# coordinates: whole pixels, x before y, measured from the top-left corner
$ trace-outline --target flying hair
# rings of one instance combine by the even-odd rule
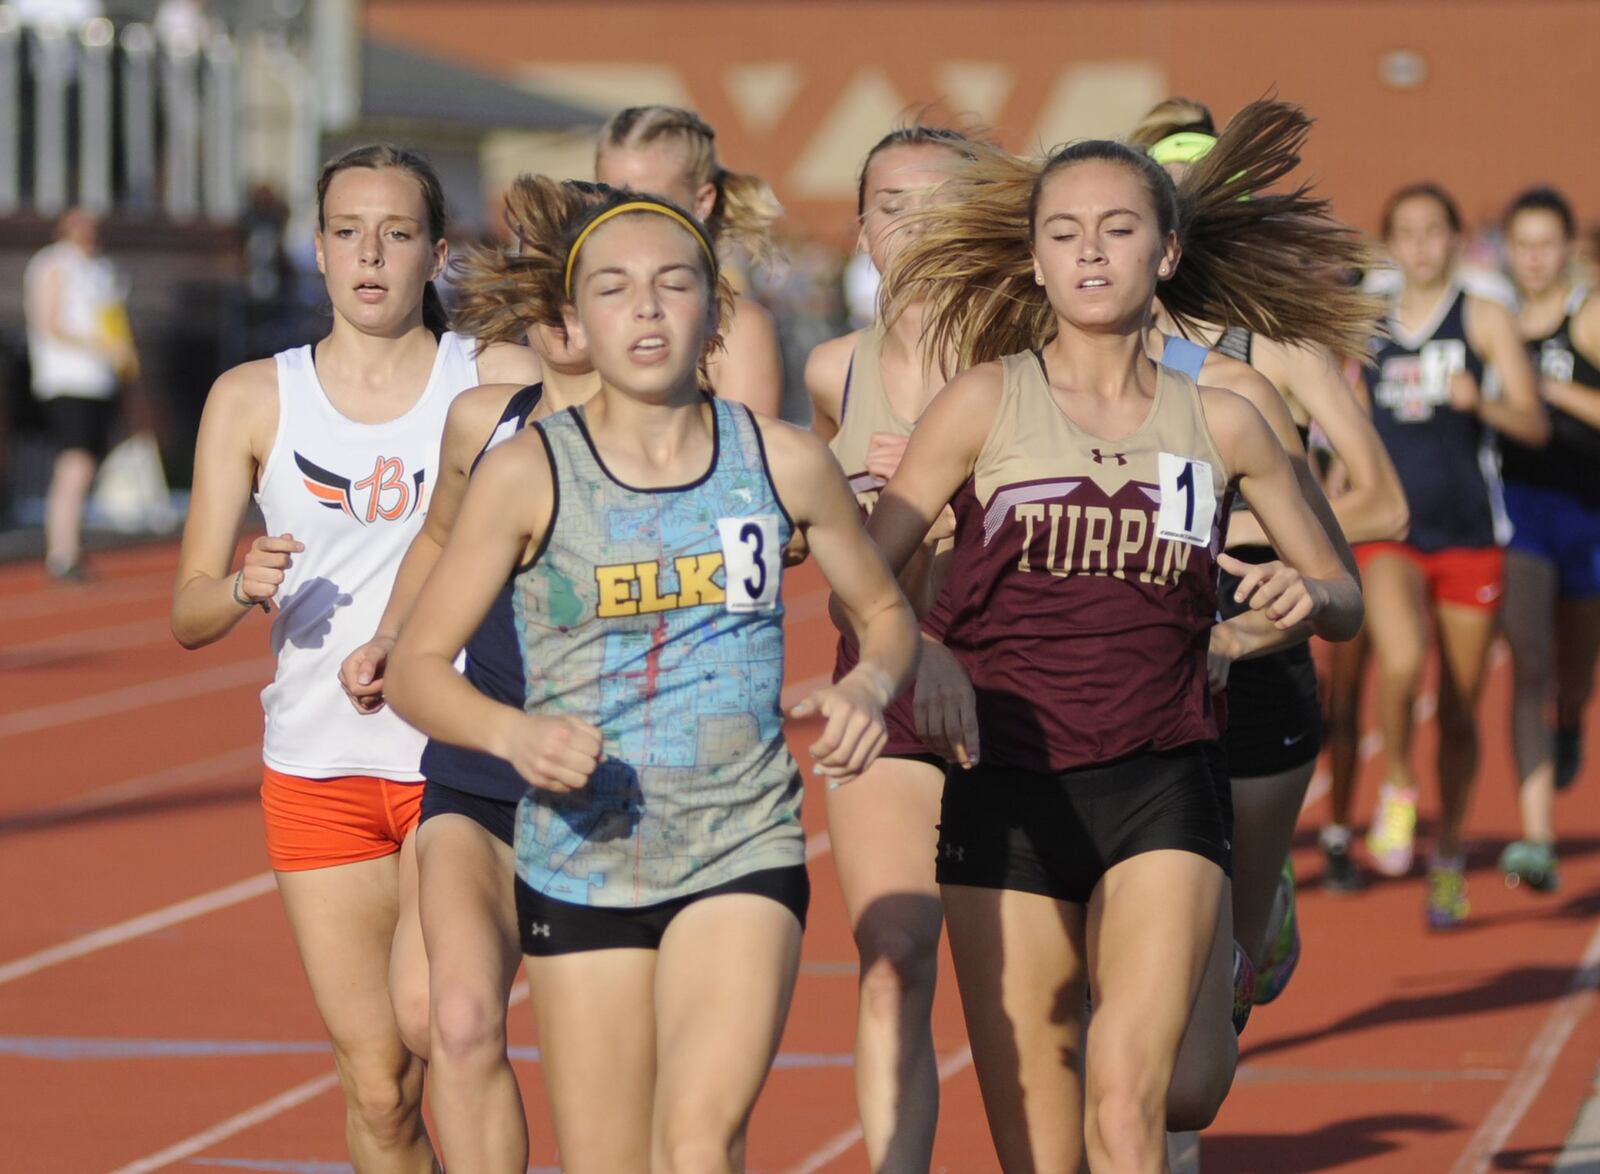
[[[1185,334],[1203,323],[1242,327],[1279,342],[1324,344],[1343,356],[1363,357],[1379,308],[1375,300],[1334,280],[1334,272],[1366,264],[1368,252],[1357,232],[1331,218],[1327,201],[1312,196],[1306,183],[1281,193],[1269,190],[1295,167],[1311,121],[1298,106],[1265,99],[1245,107],[1219,135],[1216,149],[1192,166],[1179,186],[1142,151],[1109,139],[1076,142],[1041,160],[1027,160],[975,143],[973,159],[958,166],[932,206],[906,216],[923,231],[906,244],[886,278],[886,321],[891,321],[916,300],[925,302],[925,343],[932,353],[955,355],[959,369],[1045,344],[1056,332],[1056,318],[1044,288],[1035,283],[1032,253],[1036,212],[1043,185],[1054,173],[1091,160],[1122,165],[1139,178],[1154,205],[1159,232],[1176,231],[1183,253],[1177,272],[1160,286],[1161,301]]]
[[[1199,133],[1215,137],[1217,132],[1212,112],[1205,104],[1192,99],[1174,96],[1158,103],[1140,121],[1127,136],[1128,145],[1148,150],[1163,139],[1179,133]]]
[[[719,320],[725,324],[732,312],[732,293],[712,251],[705,248],[706,230],[689,214],[663,198],[617,189],[601,183],[575,180],[559,181],[543,175],[522,174],[513,182],[505,198],[505,220],[514,242],[510,248],[477,246],[453,267],[461,293],[456,312],[457,328],[476,337],[481,347],[496,342],[522,343],[535,324],[564,330],[564,310],[571,300],[566,293],[566,280],[574,246],[603,217],[655,214],[679,224],[697,243],[707,287],[719,305]],[[724,345],[721,328],[710,339],[700,364],[703,385],[706,359]]]
[[[778,254],[773,230],[784,211],[770,184],[754,174],[730,171],[719,162],[715,145],[715,130],[695,112],[674,106],[652,105],[625,108],[612,116],[599,133],[596,160],[608,150],[644,147],[661,140],[679,142],[685,150],[686,176],[694,189],[711,182],[716,190],[716,199],[705,225],[714,243],[731,240],[745,247],[756,260],[770,263]]]

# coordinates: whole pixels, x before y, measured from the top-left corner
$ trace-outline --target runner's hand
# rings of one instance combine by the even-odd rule
[[[975,765],[979,758],[979,738],[974,691],[967,673],[955,656],[940,642],[924,638],[915,686],[914,707],[917,734],[934,752],[965,769]]]
[[[383,688],[387,659],[394,646],[395,640],[389,637],[376,637],[351,653],[341,664],[339,672],[340,684],[355,709],[362,714],[376,713],[384,707]]]
[[[515,712],[509,716],[502,734],[502,744],[495,752],[510,763],[531,787],[566,794],[584,787],[604,757],[602,733],[594,725],[573,716],[535,716]]]
[[[1225,553],[1218,556],[1218,566],[1241,580],[1234,594],[1235,601],[1265,614],[1281,630],[1315,618],[1328,604],[1327,590],[1320,581],[1305,578],[1295,569],[1275,560],[1260,564],[1249,564]]]
[[[275,597],[285,578],[285,573],[292,564],[292,556],[305,550],[304,544],[294,539],[292,534],[287,533],[277,536],[266,535],[255,539],[245,556],[242,576],[238,582],[239,595],[253,602],[264,604]]]
[[[871,435],[866,456],[867,471],[886,483],[894,475],[909,442],[909,437],[892,433],[876,432]]]
[[[790,710],[792,717],[801,718],[818,715],[827,720],[822,733],[809,749],[816,773],[828,779],[830,788],[839,786],[860,774],[874,761],[888,739],[883,714],[884,702],[881,690],[873,689],[862,676],[859,666],[838,683],[818,690]]]

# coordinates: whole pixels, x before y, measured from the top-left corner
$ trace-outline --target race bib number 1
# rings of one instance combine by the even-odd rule
[[[782,547],[779,537],[779,519],[772,514],[741,518],[722,518],[718,520],[726,581],[726,611],[739,613],[772,611],[776,608],[781,577]]]
[[[1156,531],[1160,538],[1198,546],[1209,546],[1216,507],[1211,466],[1204,461],[1163,452],[1158,454],[1159,463],[1160,501]]]

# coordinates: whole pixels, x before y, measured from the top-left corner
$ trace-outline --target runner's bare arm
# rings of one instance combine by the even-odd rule
[[[222,638],[249,612],[274,596],[293,555],[304,549],[291,535],[265,536],[254,541],[241,570],[233,569],[233,555],[254,482],[270,454],[277,426],[277,365],[268,359],[237,366],[218,378],[207,398],[196,443],[191,503],[184,530],[170,619],[171,630],[180,644],[193,650]]]

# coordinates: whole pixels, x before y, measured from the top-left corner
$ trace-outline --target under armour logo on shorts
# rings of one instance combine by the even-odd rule
[[[945,859],[957,862],[964,862],[965,848],[962,846],[945,843],[940,845],[940,849]]]
[[[549,938],[551,935],[551,927],[549,923],[542,923],[532,922],[529,926],[529,936]]]

